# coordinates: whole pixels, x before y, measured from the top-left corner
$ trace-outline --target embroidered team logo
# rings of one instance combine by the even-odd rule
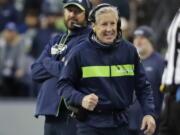
[[[145,67],[145,71],[150,72],[154,71],[153,70],[153,67],[149,66],[147,67]]]
[[[59,54],[63,54],[61,53],[67,49],[67,45],[61,44],[55,44],[55,45],[51,47],[51,54],[54,55]]]

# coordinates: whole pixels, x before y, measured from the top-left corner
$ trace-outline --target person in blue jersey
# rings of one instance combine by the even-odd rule
[[[31,67],[33,80],[41,83],[42,85],[38,95],[37,100],[35,116],[41,115],[45,116],[44,135],[75,135],[76,130],[75,125],[75,121],[68,117],[70,112],[66,109],[65,105],[62,99],[57,92],[57,83],[59,75],[61,71],[62,66],[64,62],[64,58],[73,47],[77,45],[84,40],[87,36],[90,30],[88,26],[87,19],[88,10],[90,7],[88,1],[72,0],[67,0],[64,6],[64,21],[67,27],[67,32],[58,35],[49,41],[45,48],[40,56]]]
[[[154,47],[155,41],[153,35],[154,33],[152,28],[144,25],[137,28],[134,32],[134,38],[133,42],[139,53],[141,60],[142,63],[146,72],[147,77],[151,84],[153,90],[153,94],[155,105],[155,112],[157,117],[156,121],[157,125],[156,131],[153,135],[157,135],[158,131],[159,123],[159,119],[162,106],[163,97],[163,93],[159,91],[161,90],[160,89],[162,74],[164,69],[165,63],[165,61],[161,54],[154,50],[155,46]],[[142,118],[142,112],[138,101],[136,99],[134,103],[130,108],[130,112],[129,110],[130,116],[130,124],[129,124],[131,132],[135,135],[137,135],[144,134],[139,130],[140,124],[140,122]]]
[[[78,120],[77,125],[77,135],[128,135],[128,119],[127,110],[132,101],[134,89],[138,99],[142,106],[144,115],[142,122],[141,130],[143,130],[145,134],[152,134],[155,130],[156,125],[155,120],[154,104],[151,86],[147,79],[142,65],[135,47],[129,42],[122,39],[121,36],[120,22],[117,8],[109,4],[102,3],[91,10],[88,19],[92,24],[92,31],[89,35],[88,39],[76,47],[71,50],[65,60],[64,64],[58,84],[58,92],[66,101],[67,105],[74,113],[74,117]]]

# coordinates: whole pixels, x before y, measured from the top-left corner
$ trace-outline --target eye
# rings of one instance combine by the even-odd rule
[[[103,23],[100,25],[105,26],[109,25],[107,24],[109,23]]]
[[[115,25],[116,23],[115,22],[111,22],[111,25]]]
[[[116,27],[117,23],[113,21],[114,22],[110,22],[110,25],[114,27],[115,25]]]

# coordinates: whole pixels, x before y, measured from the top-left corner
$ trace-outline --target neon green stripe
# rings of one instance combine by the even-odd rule
[[[83,78],[94,77],[110,77],[109,66],[88,66],[86,67],[82,67],[82,76]]]
[[[111,73],[112,77],[125,76],[133,76],[134,74],[134,65],[130,64],[128,65],[121,65],[111,66]]]
[[[134,65],[132,64],[128,64],[126,65],[120,65],[104,66],[90,66],[82,67],[82,76],[83,78],[98,77],[110,77],[110,68],[111,70],[111,77],[129,76],[133,76],[134,74]]]

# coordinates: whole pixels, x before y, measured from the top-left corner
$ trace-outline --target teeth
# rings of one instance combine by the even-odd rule
[[[106,35],[104,36],[110,37],[113,35]]]
[[[103,34],[106,36],[112,36],[114,34],[108,33]]]

